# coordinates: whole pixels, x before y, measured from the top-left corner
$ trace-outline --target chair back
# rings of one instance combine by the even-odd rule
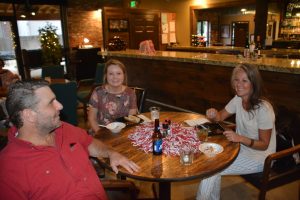
[[[67,122],[76,126],[78,124],[77,117],[77,90],[77,84],[74,80],[70,82],[66,83],[55,83],[50,85],[50,87],[56,96],[56,99],[63,105],[63,109],[60,112],[60,116],[61,120]]]
[[[44,66],[46,67],[42,67],[42,78],[49,77],[51,77],[53,79],[60,79],[64,78],[64,67],[62,66]]]
[[[263,172],[259,173],[250,174],[244,175],[240,175],[245,179],[260,190],[259,197],[260,200],[265,199],[266,193],[269,190],[292,182],[300,179],[300,163],[295,163],[294,157],[300,154],[299,134],[300,126],[300,120],[296,113],[293,112],[284,107],[279,107],[278,111],[276,115],[276,120],[275,127],[276,125],[277,134],[279,134],[285,138],[283,141],[281,137],[277,137],[277,152],[271,154],[265,159]],[[292,145],[294,142],[295,146]],[[300,187],[299,190],[300,193]]]
[[[103,83],[103,79],[104,71],[105,63],[97,63],[95,78],[95,84],[101,84]]]
[[[146,89],[144,88],[135,87],[131,87],[129,88],[133,89],[136,95],[137,102],[138,112],[141,113],[143,112],[144,108],[145,101],[146,95]]]

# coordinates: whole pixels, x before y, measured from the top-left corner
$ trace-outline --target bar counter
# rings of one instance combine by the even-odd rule
[[[235,55],[221,54],[210,53],[192,52],[168,51],[156,51],[155,54],[144,54],[139,52],[139,50],[128,50],[124,51],[119,51],[101,52],[98,53],[105,56],[111,56],[132,58],[136,58],[162,60],[181,62],[194,63],[214,65],[220,65],[229,67],[233,67],[240,63],[247,63],[256,66],[261,70],[280,72],[291,73],[296,74],[300,74],[300,59],[295,59],[273,58],[264,57],[254,60],[250,59],[246,59],[240,56]]]
[[[177,51],[194,52],[213,53],[232,54],[243,54],[243,52],[244,48],[240,47],[224,46],[211,46],[203,47],[183,46],[168,46],[167,49],[169,51]],[[273,49],[261,50],[261,54],[263,54],[267,57],[273,57],[296,58],[300,59],[300,49],[293,49],[275,48],[271,48]]]
[[[230,83],[230,78],[233,67],[240,63],[247,63],[256,66],[260,69],[266,88],[269,94],[269,99],[273,102],[275,106],[283,105],[295,111],[300,114],[300,60],[283,59],[275,58],[261,58],[256,60],[246,59],[235,55],[217,54],[193,52],[157,51],[153,54],[149,55],[143,54],[136,50],[128,50],[124,51],[119,51],[99,52],[99,55],[117,59],[123,62],[127,68],[128,74],[128,85],[142,87],[148,89],[147,94],[147,100],[163,105],[171,105],[180,108],[200,113],[204,113],[207,108],[214,107],[219,109],[223,108],[226,104],[233,96],[233,94]]]

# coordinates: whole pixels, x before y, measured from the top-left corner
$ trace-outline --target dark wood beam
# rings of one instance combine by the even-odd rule
[[[255,33],[255,38],[259,35],[261,39],[261,41],[265,41],[266,35],[266,28],[268,13],[268,1],[270,0],[261,0],[256,3],[255,26],[255,30],[254,35]]]

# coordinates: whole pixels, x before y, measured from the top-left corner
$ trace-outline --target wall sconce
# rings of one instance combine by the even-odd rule
[[[241,10],[242,14],[245,14],[247,10],[248,9],[242,8]]]

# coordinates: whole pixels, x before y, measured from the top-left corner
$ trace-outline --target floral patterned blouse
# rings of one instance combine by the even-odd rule
[[[102,86],[96,87],[93,92],[90,99],[89,104],[95,108],[98,109],[97,118],[98,123],[101,124],[105,125],[114,121],[118,118],[123,117],[128,115],[130,109],[137,109],[136,97],[135,92],[131,89],[127,87],[126,87],[124,91],[118,94],[113,94],[108,92],[104,85]]]

